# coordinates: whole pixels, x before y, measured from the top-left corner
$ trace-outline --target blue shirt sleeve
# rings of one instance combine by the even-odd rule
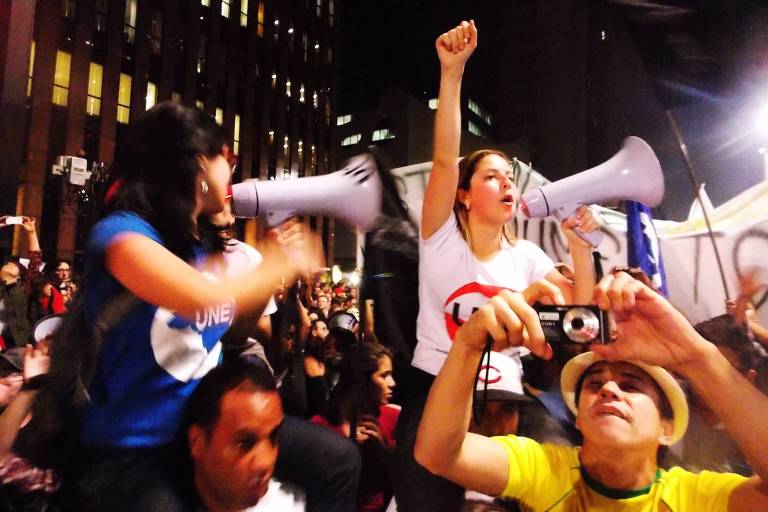
[[[106,250],[118,237],[127,233],[135,233],[148,237],[154,241],[163,244],[160,235],[155,228],[151,226],[148,222],[135,213],[122,211],[111,214],[100,221],[94,226],[90,234],[87,250],[92,255],[99,254],[103,254]]]

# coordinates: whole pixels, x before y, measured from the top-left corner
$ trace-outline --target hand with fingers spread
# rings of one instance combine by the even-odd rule
[[[601,279],[595,290],[594,301],[602,309],[612,313],[616,329],[616,342],[608,345],[592,345],[591,350],[609,360],[634,360],[667,368],[682,373],[684,368],[697,360],[710,344],[699,335],[684,316],[671,305],[665,298],[625,272],[619,272]]]
[[[437,39],[435,44],[441,66],[445,70],[456,70],[461,71],[464,65],[477,46],[477,29],[473,20],[468,21],[463,21],[456,27],[440,35]]]
[[[483,350],[488,335],[493,339],[493,351],[500,351],[509,347],[524,346],[540,357],[549,359],[553,351],[546,341],[536,312],[530,305],[545,298],[555,304],[564,304],[564,299],[561,290],[548,281],[542,280],[534,283],[521,293],[504,290],[495,296],[471,316],[457,332],[455,340],[479,351]]]
[[[580,237],[576,232],[577,228],[581,233],[588,233],[596,231],[600,229],[600,225],[591,209],[587,205],[582,205],[576,210],[575,214],[562,221],[561,226],[568,241],[570,246],[585,247],[591,250],[592,245]]]
[[[321,244],[319,238],[307,228],[305,224],[294,218],[287,221],[281,226],[269,231],[269,238],[279,246],[288,258],[288,262],[297,275],[311,273],[321,266],[322,258]]]

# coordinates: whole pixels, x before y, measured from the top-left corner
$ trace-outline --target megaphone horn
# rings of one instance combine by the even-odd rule
[[[343,169],[334,173],[322,176],[305,177],[293,180],[268,181],[248,180],[232,186],[233,213],[239,217],[248,217],[265,216],[267,225],[273,227],[295,215],[316,214],[331,216],[342,220],[364,231],[370,229],[380,214],[381,202],[381,183],[377,167],[370,153],[354,157],[348,161]]]
[[[633,135],[625,139],[622,149],[607,161],[597,166],[574,175],[526,192],[521,196],[521,209],[528,218],[538,218],[554,216],[560,220],[570,217],[580,205],[627,200],[637,201],[651,207],[659,206],[664,196],[664,182],[662,170],[656,155],[645,141]],[[596,246],[602,237],[601,232],[579,233],[581,237]]]

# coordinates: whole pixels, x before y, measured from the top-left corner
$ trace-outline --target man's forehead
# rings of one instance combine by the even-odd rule
[[[585,379],[591,376],[609,373],[615,376],[623,376],[637,379],[651,383],[655,383],[654,379],[639,367],[631,363],[624,361],[608,362],[610,361],[600,361],[591,365],[585,372]]]
[[[277,425],[282,421],[283,413],[279,394],[275,391],[255,390],[251,387],[238,386],[225,394],[221,402],[220,422],[226,422],[232,425],[255,424],[267,427]]]

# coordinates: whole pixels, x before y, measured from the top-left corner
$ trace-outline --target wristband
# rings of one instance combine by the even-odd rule
[[[21,388],[21,391],[34,391],[38,390],[44,386],[48,381],[48,374],[41,374],[25,380]]]

